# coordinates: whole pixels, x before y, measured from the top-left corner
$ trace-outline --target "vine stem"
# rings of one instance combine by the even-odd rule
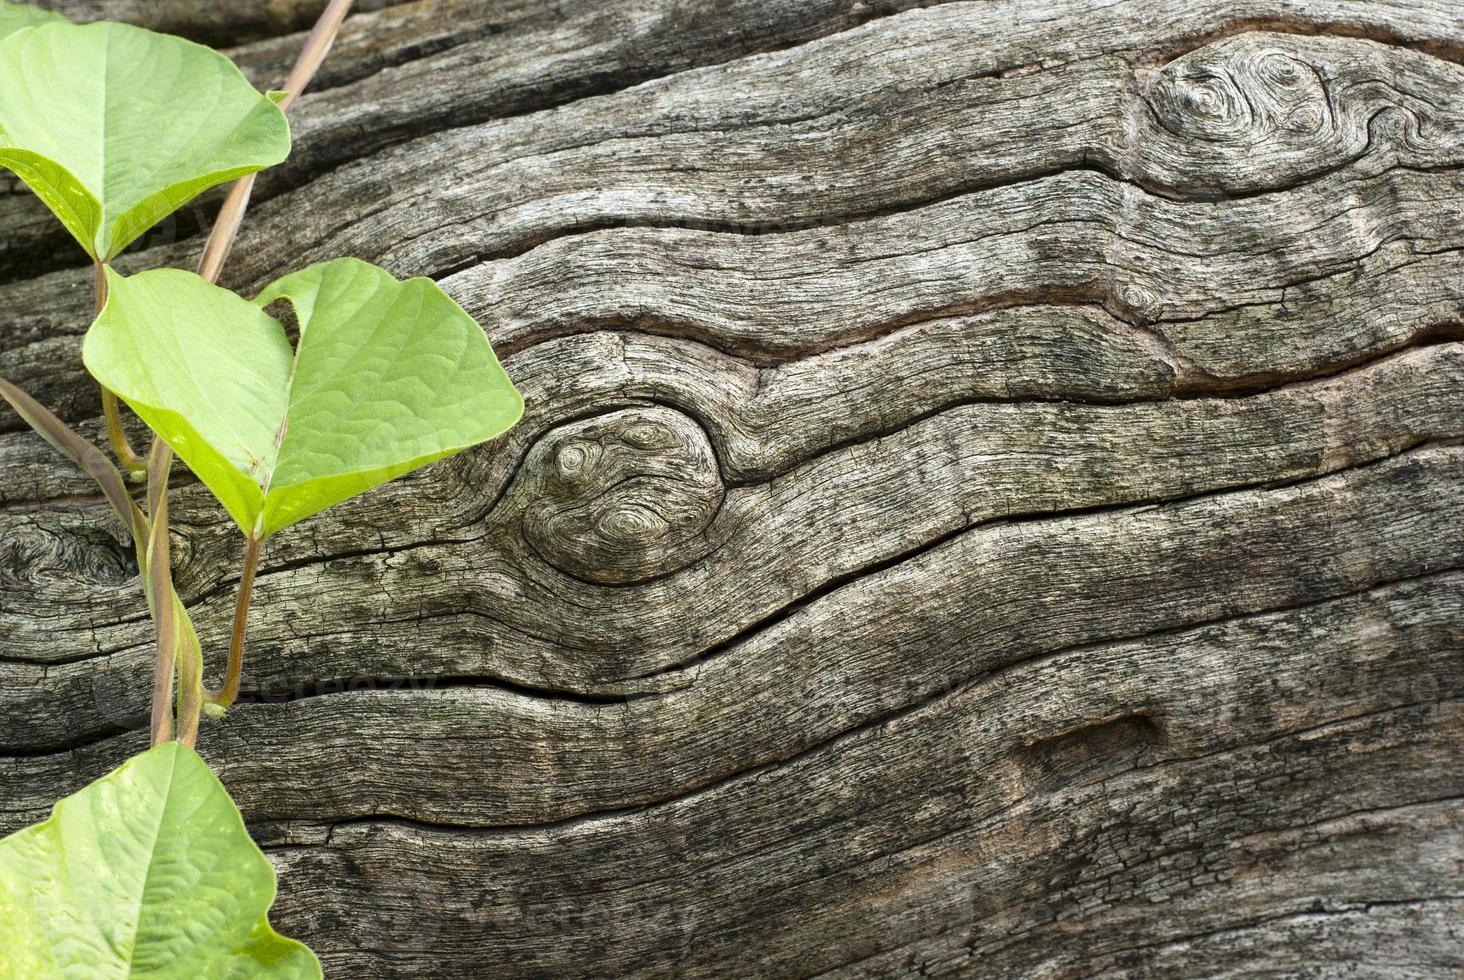
[[[222,689],[208,693],[209,700],[227,709],[236,699],[240,691],[245,636],[253,583],[256,576],[261,555],[263,539],[254,533],[247,538],[246,552],[232,626],[226,677]]]
[[[226,682],[222,692],[206,692],[202,682],[201,650],[171,578],[166,495],[174,452],[161,438],[155,437],[145,462],[132,448],[123,429],[118,398],[103,386],[101,393],[106,426],[115,455],[131,476],[146,475],[148,512],[145,516],[127,489],[122,475],[106,456],[24,392],[0,378],[0,400],[8,402],[39,435],[96,479],[118,516],[130,530],[158,638],[150,723],[151,744],[158,745],[174,737],[173,692],[175,674],[180,683],[176,724],[178,740],[191,747],[195,742],[203,706],[210,699],[226,705],[236,699],[240,685],[245,627],[250,598],[262,548],[262,536],[250,533],[233,626]],[[286,83],[286,96],[280,103],[283,112],[291,106],[315,75],[331,47],[352,0],[331,0],[312,32]],[[238,232],[253,186],[253,176],[236,181],[205,244],[199,275],[215,283]],[[99,317],[108,299],[106,263],[97,259],[95,266],[95,311]]]
[[[179,625],[175,592],[171,583],[166,491],[172,460],[172,451],[160,440],[155,440],[147,462],[149,527],[145,553],[146,565],[147,597],[152,610],[157,636],[157,657],[155,667],[151,728],[154,746],[172,738],[170,709],[175,665],[177,660]],[[185,709],[178,713],[178,738],[191,746],[196,735],[197,717]],[[197,701],[196,697],[189,698],[188,675],[186,670],[180,670],[184,700]]]
[[[204,691],[205,700],[226,708],[237,699],[241,685],[245,638],[253,584],[256,577],[262,552],[263,538],[255,532],[248,536],[232,626],[225,678],[221,689]],[[285,96],[278,105],[282,112],[288,112],[315,77],[333,45],[342,22],[350,10],[353,0],[331,0],[308,36],[300,54],[284,85]],[[210,233],[199,266],[199,276],[212,283],[216,282],[236,240],[252,195],[256,175],[251,174],[234,182]]]
[[[107,433],[111,447],[119,462],[131,474],[141,474],[146,472],[147,464],[133,448],[122,425],[119,402],[115,394],[104,386],[100,390]],[[105,263],[99,260],[94,263],[95,273],[95,314],[99,317],[107,302],[108,292]]]
[[[151,738],[151,745],[155,746],[172,740],[172,712],[174,667],[175,659],[171,649],[166,649],[162,639],[162,628],[159,624],[159,650],[155,663],[150,726]]]

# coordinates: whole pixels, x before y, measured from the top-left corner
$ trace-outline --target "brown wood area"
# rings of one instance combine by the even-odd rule
[[[667,976],[1460,976],[1464,947],[1464,6],[1453,0],[377,0],[352,16],[315,89],[294,110],[295,156],[263,177],[224,283],[250,292],[301,264],[348,254],[439,281],[487,330],[529,406],[511,434],[278,535],[261,565],[241,704],[199,739],[281,876],[275,925],[319,950],[328,977]],[[153,644],[134,560],[95,489],[5,411],[0,436],[0,834],[45,817],[52,803],[143,747]],[[0,370],[93,438],[102,432],[97,394],[78,358],[91,307],[91,269],[34,197],[0,183]],[[57,0],[70,16],[124,18],[224,45],[261,87],[278,85],[321,1]],[[173,497],[175,575],[219,674],[244,543],[225,514],[185,475]],[[217,194],[179,213],[121,262],[125,270],[195,261]]]

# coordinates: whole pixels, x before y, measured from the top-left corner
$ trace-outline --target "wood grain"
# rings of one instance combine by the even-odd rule
[[[282,874],[277,926],[320,950],[330,976],[1456,976],[1464,964],[1464,303],[1464,12],[1443,0],[1098,0],[509,2],[414,0],[365,5],[297,114],[292,162],[265,177],[226,278],[249,291],[303,262],[349,254],[436,279],[483,323],[529,406],[514,432],[279,535],[260,570],[242,703],[199,740]],[[143,745],[152,643],[134,564],[97,493],[7,415],[0,429],[0,833],[18,828]],[[94,437],[100,409],[77,356],[90,311],[90,273],[23,190],[0,194],[0,370]],[[126,6],[67,0],[71,16],[121,15],[225,44],[261,85],[283,73],[316,3]],[[185,474],[173,495],[175,576],[219,669],[242,546],[229,522]],[[192,261],[211,211],[201,202],[123,260],[131,268]]]

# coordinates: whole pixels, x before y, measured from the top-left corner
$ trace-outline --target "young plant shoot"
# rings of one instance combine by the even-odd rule
[[[228,58],[192,42],[123,24],[101,23],[78,26],[56,18],[10,33],[0,40],[0,165],[14,171],[42,200],[87,253],[97,268],[97,309],[105,302],[104,266],[153,225],[211,187],[282,162],[291,150],[288,123],[275,100],[255,90]],[[142,472],[143,461],[126,442],[114,396],[104,390],[103,403],[110,438],[125,468]],[[17,22],[26,14],[10,13]]]
[[[240,691],[249,597],[266,539],[337,503],[506,431],[524,407],[479,325],[430,279],[400,280],[367,262],[340,258],[285,275],[250,301],[213,284],[248,200],[253,173],[284,160],[291,142],[284,113],[324,58],[350,0],[331,0],[279,97],[260,94],[224,56],[187,41],[120,24],[75,25],[54,14],[0,0],[0,164],[18,174],[90,256],[96,268],[97,316],[83,343],[84,364],[100,383],[109,439],[128,478],[102,453],[18,387],[0,379],[0,396],[52,446],[94,478],[132,542],[157,641],[150,749],[56,805],[51,818],[0,841],[0,977],[321,977],[316,955],[268,925],[276,878],[222,785],[193,749],[202,714],[222,715]],[[175,453],[215,496],[245,536],[245,557],[222,687],[204,688],[204,653],[169,570],[168,487]],[[202,275],[169,268],[123,277],[109,263],[157,222],[211,186],[240,178],[204,248]],[[155,433],[146,456],[131,449],[122,426],[118,395]],[[271,311],[287,310],[298,326],[297,342]],[[146,479],[146,492],[130,489],[129,479]]]
[[[519,420],[523,405],[478,324],[428,278],[400,282],[376,266],[342,258],[290,274],[267,288],[252,303],[183,270],[158,270],[126,278],[109,271],[109,301],[86,337],[82,357],[101,384],[118,393],[213,492],[246,537],[246,560],[225,685],[210,701],[226,708],[238,695],[247,597],[263,541],[281,529],[388,480],[500,434]],[[263,310],[282,299],[292,307],[299,325],[299,343],[292,349],[284,326]]]

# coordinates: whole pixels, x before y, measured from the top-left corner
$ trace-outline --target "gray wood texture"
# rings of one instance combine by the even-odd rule
[[[514,433],[279,535],[262,565],[241,705],[200,740],[282,877],[276,925],[318,949],[330,976],[1460,976],[1464,963],[1464,6],[1445,0],[413,0],[363,4],[295,119],[296,155],[264,178],[225,281],[249,290],[304,262],[349,254],[436,279],[483,323],[529,403]],[[95,491],[6,414],[0,429],[0,833],[15,830],[143,745],[152,642],[133,561]],[[0,193],[0,370],[94,436],[100,407],[77,357],[90,310],[90,270],[26,193]],[[65,1],[69,14],[125,17],[225,44],[261,85],[278,84],[320,2]],[[243,546],[221,511],[185,476],[174,495],[176,576],[218,670]],[[216,195],[169,222],[122,263],[131,268],[194,260]]]

